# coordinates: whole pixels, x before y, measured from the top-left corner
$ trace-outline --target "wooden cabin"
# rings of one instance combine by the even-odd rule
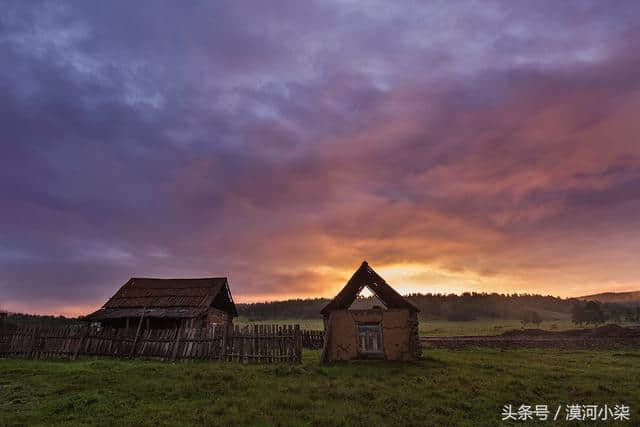
[[[101,309],[84,317],[83,321],[98,322],[104,327],[119,328],[137,328],[142,318],[142,328],[161,329],[191,327],[203,327],[213,324],[230,324],[237,315],[237,311],[231,295],[227,277],[211,278],[166,279],[148,278],[131,278],[107,301]]]
[[[421,358],[421,351],[418,328],[418,309],[398,293],[364,261],[333,301],[332,299],[322,310],[325,328],[325,341],[322,356],[322,361],[365,359],[379,359],[408,361]],[[357,298],[365,287],[373,294],[367,298]]]

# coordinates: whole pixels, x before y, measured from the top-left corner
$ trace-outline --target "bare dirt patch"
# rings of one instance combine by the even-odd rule
[[[589,328],[564,331],[547,331],[539,329],[524,329],[507,331],[500,335],[490,336],[425,337],[421,337],[422,347],[455,348],[480,347],[509,348],[585,348],[590,349],[631,348],[640,348],[640,328],[627,328],[616,325],[607,325],[596,328]]]

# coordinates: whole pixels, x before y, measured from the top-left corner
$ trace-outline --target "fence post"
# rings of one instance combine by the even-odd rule
[[[176,328],[176,335],[173,348],[172,349],[171,361],[175,361],[177,357],[178,349],[180,341],[180,327]]]
[[[146,309],[146,307],[144,307],[142,313],[138,326],[136,334],[129,357],[130,358],[134,357],[136,345],[138,340],[141,328],[145,313]]]
[[[212,348],[215,349],[215,335],[216,325],[211,323],[208,327],[207,332],[207,339],[206,354],[205,358],[207,359],[211,359],[211,356]]]
[[[219,357],[219,360],[223,361],[225,360],[226,352],[227,341],[229,333],[229,324],[227,323],[223,329],[222,345],[221,350]]]
[[[72,357],[72,360],[76,360],[77,357],[84,343],[85,339],[88,334],[89,330],[89,326],[87,326],[82,334],[79,338],[76,348]]]
[[[323,347],[321,355],[321,363],[324,363],[328,362],[329,355],[328,354],[329,348],[328,350],[331,332],[331,328],[333,316],[333,312],[331,312],[328,317],[328,319],[324,321],[325,326],[324,337]]]
[[[294,328],[296,340],[296,361],[301,364],[302,352],[302,336],[301,334],[300,325],[296,324]]]
[[[39,337],[38,336],[38,327],[34,327],[33,329],[32,336],[31,350],[29,355],[34,358],[36,357],[37,347]]]
[[[236,331],[239,336],[239,362],[242,363],[245,356],[245,341],[246,339],[242,329],[240,329],[237,325],[236,327]]]

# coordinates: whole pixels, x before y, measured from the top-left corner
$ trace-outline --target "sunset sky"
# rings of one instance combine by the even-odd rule
[[[334,295],[364,259],[402,293],[483,291],[540,293],[564,296],[640,289],[640,1],[563,1],[443,2],[337,1],[112,1],[0,2],[0,305],[4,310],[77,315],[97,308],[131,276],[174,277],[228,276],[238,302]]]

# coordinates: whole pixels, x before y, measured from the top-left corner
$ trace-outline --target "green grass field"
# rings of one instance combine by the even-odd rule
[[[395,425],[437,426],[442,425],[485,426],[508,425],[499,420],[503,404],[546,404],[552,407],[574,403],[608,405],[623,403],[631,407],[632,423],[613,422],[609,425],[638,425],[640,421],[640,350],[604,350],[594,351],[469,349],[465,350],[442,350],[426,349],[424,360],[415,363],[359,362],[319,365],[319,351],[306,351],[301,365],[246,365],[212,362],[173,363],[103,359],[81,359],[77,361],[39,361],[20,359],[0,359],[0,425],[211,425],[362,426]],[[557,422],[552,425],[575,425],[575,422]],[[534,425],[531,421],[513,425]]]

